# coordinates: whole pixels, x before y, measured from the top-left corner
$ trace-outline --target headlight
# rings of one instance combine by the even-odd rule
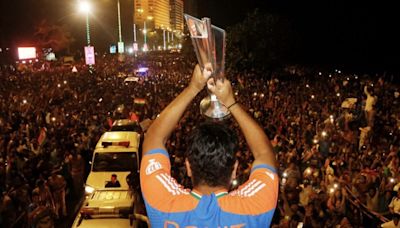
[[[85,193],[88,194],[92,194],[93,193],[95,189],[93,187],[86,185],[85,188]]]

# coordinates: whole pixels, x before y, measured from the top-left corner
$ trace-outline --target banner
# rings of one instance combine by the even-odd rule
[[[133,51],[137,52],[138,50],[138,43],[134,42],[136,43],[133,43]]]
[[[86,65],[94,65],[95,63],[95,56],[94,47],[92,46],[85,46],[84,51],[85,49],[85,59]]]
[[[36,52],[36,48],[34,47],[18,47],[18,52],[19,60],[30,59],[35,59],[37,56]]]
[[[115,54],[116,53],[116,49],[117,49],[116,45],[111,45],[110,48],[109,52],[110,50],[110,54]]]
[[[118,42],[118,53],[124,53],[124,43],[122,42]]]

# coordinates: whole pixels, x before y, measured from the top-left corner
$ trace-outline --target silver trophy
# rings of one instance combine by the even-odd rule
[[[212,26],[209,18],[204,18],[201,20],[192,16],[185,14],[186,21],[190,35],[195,51],[199,65],[202,71],[210,65],[212,71],[211,76],[215,80],[224,80],[225,60],[225,45],[226,31],[213,25]],[[222,119],[229,117],[230,113],[228,109],[218,101],[217,97],[209,91],[209,95],[200,102],[200,110],[201,114],[213,119]]]

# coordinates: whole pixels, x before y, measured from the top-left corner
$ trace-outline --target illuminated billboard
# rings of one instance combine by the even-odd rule
[[[116,49],[117,49],[116,45],[111,45],[110,48],[110,54],[115,54],[116,53]]]
[[[85,53],[85,59],[86,65],[94,65],[95,63],[95,56],[94,47],[92,46],[86,46],[84,47]]]
[[[33,59],[37,57],[36,54],[36,48],[32,47],[18,47],[18,52],[19,60],[29,59]]]

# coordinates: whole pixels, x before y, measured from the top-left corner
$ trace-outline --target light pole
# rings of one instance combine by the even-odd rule
[[[133,24],[133,32],[134,36],[133,49],[135,56],[135,58],[137,53],[138,47],[137,43],[136,30],[136,24]]]
[[[86,26],[87,46],[84,47],[85,52],[85,61],[88,66],[89,64],[89,72],[92,73],[93,73],[93,66],[95,63],[95,56],[94,47],[90,45],[91,43],[90,36],[90,32],[89,15],[91,8],[90,4],[86,1],[79,1],[79,7],[80,11],[85,13],[86,15]]]
[[[154,19],[153,18],[152,16],[147,16],[146,20],[145,18],[144,21],[143,33],[144,35],[144,51],[147,51],[148,50],[147,37],[147,33],[150,31],[148,31],[146,21],[149,21],[149,25],[150,29],[152,27],[152,23],[150,22]]]
[[[137,40],[136,33],[136,24],[133,24],[133,28],[134,38],[134,42],[135,44]]]
[[[143,46],[143,50],[145,53],[148,49],[147,40],[147,31],[146,24],[146,20],[144,20],[143,34],[144,42]]]
[[[119,37],[118,48],[118,53],[122,54],[123,52],[124,54],[124,44],[122,40],[121,23],[121,17],[120,4],[120,0],[117,1],[118,18],[118,33]]]
[[[87,45],[90,46],[90,32],[89,15],[89,11],[90,13],[91,8],[90,4],[86,1],[79,1],[79,10],[82,12],[86,14],[86,31],[87,41]]]
[[[166,50],[166,31],[163,27],[163,49]]]
[[[122,38],[121,27],[121,22],[120,7],[120,1],[118,0],[117,7],[118,5],[118,21],[119,37],[119,42],[122,42]]]

